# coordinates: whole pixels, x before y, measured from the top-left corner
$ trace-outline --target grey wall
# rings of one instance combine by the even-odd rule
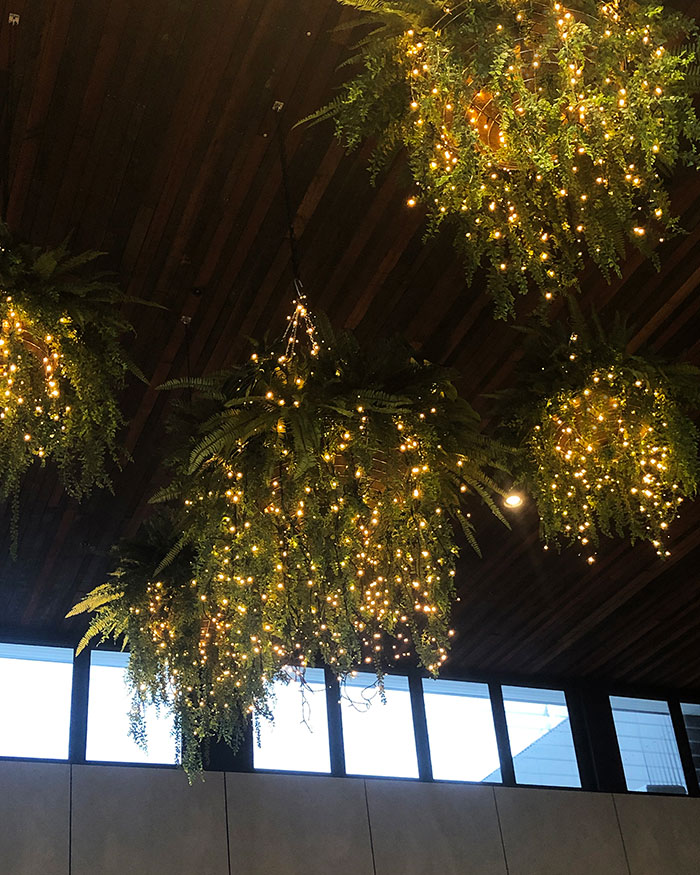
[[[411,875],[698,875],[700,871],[700,799],[598,794],[575,791],[284,775],[212,773],[190,788],[183,774],[176,770],[0,761],[0,875]]]

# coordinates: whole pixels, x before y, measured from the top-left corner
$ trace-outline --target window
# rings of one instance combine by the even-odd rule
[[[129,734],[129,712],[131,708],[132,695],[126,681],[126,672],[130,654],[121,652],[92,651],[90,666],[86,759],[94,761],[171,764],[177,762],[176,747],[172,717],[152,706],[146,709],[147,750],[143,750]]]
[[[628,790],[639,792],[662,792],[684,794],[687,790],[668,704],[662,701],[611,696],[610,701]]]
[[[681,709],[690,746],[693,763],[698,780],[700,782],[700,704],[691,704],[681,703]]]
[[[408,678],[398,676],[384,676],[384,697],[374,675],[369,673],[359,673],[349,677],[341,686],[341,706],[346,770],[348,774],[369,775],[393,777],[418,777],[418,770]]]
[[[550,786],[581,787],[580,779],[566,701],[563,691],[512,686],[502,687],[509,740],[517,783]]]
[[[288,672],[289,682],[275,681],[273,685],[273,699],[271,705],[274,721],[255,717],[256,738],[253,749],[254,768],[330,773],[330,757],[325,678],[323,669],[306,669],[303,676],[290,668]]]
[[[73,652],[70,648],[47,647],[27,645],[0,644],[0,688],[3,700],[0,724],[0,755],[6,756],[67,759],[69,750],[70,717],[73,662]]]
[[[470,683],[446,680],[423,679],[423,689],[433,775],[435,779],[473,781],[500,781],[500,764],[488,685],[481,683]]]

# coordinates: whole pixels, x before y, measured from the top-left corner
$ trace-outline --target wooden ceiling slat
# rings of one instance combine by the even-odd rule
[[[147,388],[130,381],[124,396],[125,440],[135,459],[114,476],[115,494],[98,493],[82,507],[65,498],[51,469],[33,471],[22,496],[22,532],[18,563],[0,556],[0,633],[4,627],[79,633],[81,623],[62,619],[75,596],[102,581],[109,568],[108,548],[122,535],[132,535],[149,510],[147,500],[163,477],[157,463],[164,444],[168,399],[156,386],[188,369],[201,374],[241,359],[248,335],[280,330],[293,295],[273,103],[282,99],[294,220],[306,289],[313,306],[327,310],[335,325],[352,325],[364,341],[402,331],[421,354],[457,367],[466,397],[487,414],[490,402],[480,396],[509,385],[522,352],[521,337],[508,323],[496,321],[480,275],[468,287],[447,227],[425,245],[421,212],[405,207],[412,183],[401,155],[371,184],[366,167],[370,143],[347,157],[333,139],[331,125],[291,129],[291,124],[328,100],[343,76],[334,70],[352,36],[329,31],[345,12],[334,0],[310,0],[301,7],[278,0],[213,0],[204,7],[195,0],[37,0],[12,2],[23,18],[18,29],[10,222],[38,242],[57,242],[73,230],[75,248],[103,247],[128,292],[167,305],[167,310],[127,307],[138,330],[128,349],[151,379]],[[465,553],[459,567],[452,674],[469,669],[599,676],[700,689],[698,578],[700,504],[691,504],[672,528],[672,558],[659,563],[646,545],[603,544],[592,570],[574,552],[543,552],[532,506],[513,516],[510,534],[476,506],[473,512],[484,559]],[[620,309],[638,326],[634,341],[700,363],[700,175],[683,171],[673,181],[673,203],[689,233],[660,247],[661,272],[632,252],[610,284],[589,267],[582,277],[582,303],[593,302],[605,320]],[[522,319],[538,301],[535,294],[515,302]],[[0,71],[7,60],[7,28],[0,33]],[[561,300],[550,311],[554,319],[566,312]],[[6,528],[0,535],[0,549],[8,544]],[[180,317],[192,319],[187,333]]]

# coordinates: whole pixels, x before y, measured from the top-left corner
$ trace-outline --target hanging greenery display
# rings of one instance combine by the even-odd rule
[[[690,96],[700,82],[694,49],[679,47],[697,32],[688,20],[655,4],[608,0],[579,0],[574,4],[528,0],[472,0],[452,4],[437,0],[339,0],[367,14],[358,23],[368,26],[350,61],[361,66],[333,102],[306,120],[335,119],[338,136],[352,149],[367,137],[376,140],[373,170],[404,146],[416,187],[407,204],[426,203],[432,231],[449,219],[470,278],[479,266],[485,268],[498,317],[512,313],[514,292],[524,293],[532,280],[549,300],[560,291],[575,288],[586,253],[607,277],[617,270],[629,242],[649,256],[658,242],[677,228],[660,175],[680,161],[696,163],[700,129]]]
[[[518,385],[504,395],[503,408],[520,445],[519,477],[537,503],[543,538],[547,544],[575,543],[591,564],[595,561],[595,551],[600,535],[650,541],[660,557],[668,556],[667,533],[684,499],[695,494],[698,480],[698,432],[687,412],[700,404],[700,370],[688,364],[670,363],[650,354],[625,352],[630,335],[620,320],[606,332],[597,320],[589,327],[576,318],[573,331],[558,327],[534,332],[524,361],[520,364]]]
[[[396,341],[363,350],[349,333],[334,337],[326,325],[319,343],[301,302],[292,319],[286,345],[254,353],[248,363],[218,375],[168,384],[197,390],[196,404],[184,409],[195,427],[195,435],[176,467],[171,484],[155,498],[177,507],[180,538],[161,563],[129,573],[123,559],[116,580],[93,592],[79,609],[98,610],[87,637],[128,634],[135,683],[157,700],[172,690],[186,753],[214,734],[234,744],[246,713],[265,709],[265,685],[287,665],[303,667],[322,660],[342,676],[364,662],[379,674],[414,651],[430,672],[436,673],[447,656],[451,633],[448,627],[458,549],[454,524],[476,549],[470,513],[464,510],[465,499],[478,497],[500,518],[492,497],[500,491],[487,472],[503,463],[496,446],[480,434],[478,416],[457,393],[447,370],[416,359],[408,346]],[[173,563],[184,549],[192,552],[192,567],[175,575]],[[303,325],[308,333],[297,342],[296,335]],[[185,765],[197,769],[197,753]]]
[[[89,268],[100,253],[88,252],[71,257],[65,245],[47,251],[13,241],[7,228],[0,224],[0,491],[0,498],[13,503],[13,535],[16,540],[18,494],[23,476],[35,460],[53,462],[69,495],[82,499],[92,488],[110,485],[105,464],[118,458],[117,433],[123,421],[116,396],[128,368],[133,369],[120,344],[120,336],[131,327],[119,314],[120,304],[126,299],[117,286]]]

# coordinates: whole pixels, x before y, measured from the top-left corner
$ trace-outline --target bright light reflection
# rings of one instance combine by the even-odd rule
[[[88,723],[86,757],[90,761],[172,764],[176,762],[176,741],[173,732],[173,717],[151,706],[146,709],[146,725],[148,750],[144,751],[129,734],[129,722],[128,715],[131,708],[132,695],[126,683],[126,671],[130,654],[119,652],[95,651],[91,653],[88,711]]]
[[[0,724],[0,756],[64,759],[68,758],[73,654],[72,649],[26,645],[0,644],[0,689],[3,703]]]
[[[418,777],[418,770],[408,678],[398,676],[384,676],[386,704],[382,702],[375,675],[367,673],[358,673],[356,677],[349,677],[341,689],[341,704],[346,770],[348,774],[371,775],[393,777]]]
[[[290,668],[287,672],[290,679],[289,684],[280,679],[272,684],[273,699],[270,704],[274,717],[273,722],[256,716],[255,725],[257,739],[253,749],[254,768],[287,771],[330,772],[330,757],[325,680],[323,669],[306,669],[303,678]]]

